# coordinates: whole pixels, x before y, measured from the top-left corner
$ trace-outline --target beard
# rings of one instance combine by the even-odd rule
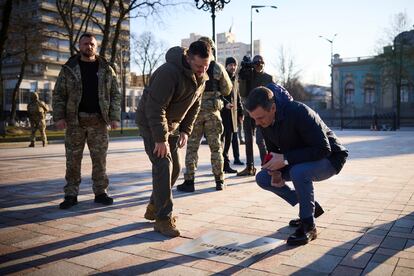
[[[90,50],[83,50],[85,51],[80,51],[80,54],[85,57],[88,58],[94,57],[96,54],[94,51]]]

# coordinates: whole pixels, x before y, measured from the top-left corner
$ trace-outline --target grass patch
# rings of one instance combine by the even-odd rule
[[[6,136],[0,136],[0,143],[13,142],[29,142],[31,132],[30,128],[8,126],[6,129]],[[123,128],[121,134],[121,129],[113,130],[110,131],[109,134],[110,137],[138,137],[138,127],[132,128]],[[51,127],[52,128],[47,128],[46,133],[48,140],[64,140],[65,130],[57,130]],[[36,135],[37,140],[41,139],[40,138],[40,134],[37,130]]]

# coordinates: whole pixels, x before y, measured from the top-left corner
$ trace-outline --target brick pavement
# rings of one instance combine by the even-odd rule
[[[110,180],[110,193],[115,199],[115,205],[104,207],[94,204],[90,177],[91,163],[87,152],[83,161],[83,179],[78,205],[66,212],[56,207],[62,199],[65,162],[63,144],[52,144],[47,147],[26,148],[27,143],[0,146],[0,274],[61,275],[132,275],[148,273],[152,275],[289,275],[293,274],[306,275],[414,275],[414,131],[389,132],[337,131],[338,135],[350,150],[350,158],[340,175],[315,185],[315,195],[327,212],[317,222],[319,238],[307,245],[300,247],[278,246],[247,268],[173,253],[172,249],[211,230],[220,230],[271,238],[286,239],[293,230],[287,226],[288,221],[297,214],[297,208],[292,208],[274,195],[258,188],[251,177],[243,178],[226,175],[227,190],[216,193],[210,167],[208,146],[201,145],[200,164],[197,173],[195,194],[184,194],[174,191],[175,213],[178,217],[178,227],[182,233],[181,237],[168,239],[152,231],[152,223],[146,221],[143,216],[151,188],[151,170],[140,139],[111,140],[108,158],[108,173]]]

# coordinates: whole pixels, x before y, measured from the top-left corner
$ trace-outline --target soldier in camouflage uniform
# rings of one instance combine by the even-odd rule
[[[194,192],[194,177],[198,159],[198,151],[201,139],[204,132],[211,152],[211,157],[212,171],[215,177],[216,186],[216,190],[222,190],[224,187],[224,176],[223,169],[224,161],[222,153],[221,140],[221,135],[223,132],[223,128],[220,111],[224,106],[220,96],[226,96],[230,94],[232,87],[232,83],[224,67],[213,60],[210,63],[207,73],[209,77],[202,98],[200,111],[195,122],[193,131],[188,141],[185,161],[186,169],[184,176],[185,180],[183,184],[177,186],[177,190],[185,192]],[[214,49],[214,42],[210,39],[206,37],[202,37],[198,40],[207,41]]]
[[[93,191],[95,195],[95,202],[107,205],[113,204],[113,199],[106,194],[109,183],[106,173],[106,157],[108,146],[108,125],[113,129],[119,127],[120,115],[120,106],[121,96],[118,86],[116,75],[113,69],[105,59],[96,55],[97,43],[95,36],[86,32],[80,37],[79,44],[80,54],[73,56],[63,65],[56,83],[53,95],[53,116],[57,129],[63,129],[67,127],[65,137],[66,161],[66,184],[64,188],[65,200],[58,206],[62,209],[67,209],[77,204],[77,197],[81,180],[81,162],[85,145],[87,142],[92,162],[92,169]]]
[[[48,111],[48,107],[43,101],[39,100],[39,97],[37,93],[32,93],[31,98],[31,102],[28,104],[27,109],[29,117],[31,128],[31,132],[30,143],[29,147],[35,147],[35,141],[36,139],[35,134],[38,129],[41,136],[43,147],[45,147],[47,143],[46,128],[46,114]]]

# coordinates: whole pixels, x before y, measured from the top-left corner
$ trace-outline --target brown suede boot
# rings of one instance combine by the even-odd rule
[[[170,237],[178,237],[180,234],[179,230],[177,229],[175,224],[176,220],[176,218],[174,218],[168,217],[170,218],[162,219],[158,219],[158,218],[155,220],[154,229],[156,232],[160,232],[163,235]]]
[[[252,166],[247,166],[244,170],[237,173],[237,176],[254,176],[256,173],[256,168]]]
[[[156,209],[154,204],[153,203],[149,203],[147,206],[146,211],[144,215],[144,218],[148,220],[155,220],[156,218]]]

